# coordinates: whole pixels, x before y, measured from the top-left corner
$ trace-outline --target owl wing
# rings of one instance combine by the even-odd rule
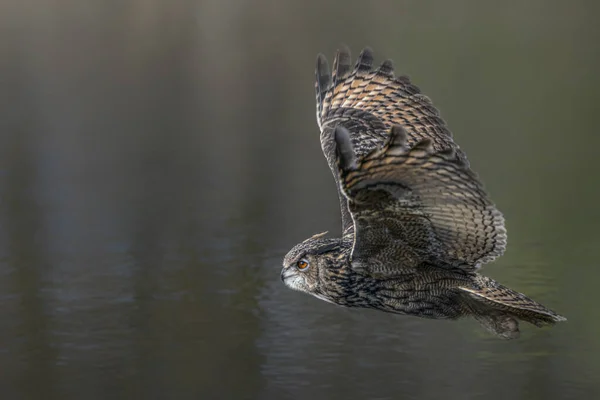
[[[341,192],[345,195],[354,225],[354,243],[351,258],[353,268],[375,274],[390,275],[422,265],[457,267],[471,270],[501,255],[506,247],[506,233],[503,216],[489,199],[482,184],[464,161],[457,157],[454,149],[436,150],[431,139],[424,139],[412,147],[408,145],[409,134],[400,126],[394,126],[382,147],[374,149],[360,158],[356,158],[352,149],[351,134],[344,126],[338,126],[334,133],[337,149],[338,178]]]
[[[412,84],[407,76],[395,77],[392,62],[386,59],[378,68],[373,69],[373,55],[370,49],[363,49],[353,68],[349,50],[345,47],[337,52],[331,71],[324,55],[319,55],[317,60],[316,75],[317,120],[321,131],[321,146],[339,188],[334,131],[337,126],[344,126],[348,131],[353,150],[357,156],[363,156],[375,148],[382,145],[393,125],[401,125],[405,128],[407,145],[411,146],[424,139],[429,139],[434,150],[439,151],[451,148],[459,160],[468,163],[466,156],[453,141],[444,121],[428,97],[420,93],[419,88]],[[339,191],[343,230],[347,232],[353,225],[345,196]]]

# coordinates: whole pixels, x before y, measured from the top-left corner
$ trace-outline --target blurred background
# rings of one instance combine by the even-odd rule
[[[579,399],[600,396],[599,222],[598,105],[600,101],[599,2],[544,0],[521,2],[443,1],[385,1],[171,0],[74,1],[5,0],[0,3],[0,383],[1,399],[104,399],[108,398],[181,399]],[[355,57],[363,46],[372,46],[378,59],[393,58],[397,74],[406,74],[431,97],[507,220],[509,243],[506,255],[484,269],[485,274],[527,294],[570,319],[549,330],[523,324],[521,340],[506,342],[487,335],[474,321],[431,321],[361,310],[345,310],[285,288],[279,278],[282,256],[296,243],[319,231],[340,232],[337,192],[321,151],[315,116],[313,79],[316,54],[323,51],[330,60],[339,44],[348,43]]]

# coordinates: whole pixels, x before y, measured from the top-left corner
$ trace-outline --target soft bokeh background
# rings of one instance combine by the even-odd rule
[[[531,0],[526,2],[438,1],[390,1],[168,0],[77,1],[3,0],[0,4],[0,386],[1,399],[213,398],[244,399],[579,399],[600,396],[600,271],[598,267],[600,179],[598,118],[600,57],[599,2]],[[339,233],[339,210],[332,178],[320,150],[314,109],[313,71],[316,54],[323,51],[330,59],[339,43],[347,43],[356,55],[364,45],[372,46],[378,59],[393,58],[398,73],[406,73],[432,98],[508,221],[509,245],[506,255],[485,269],[485,273],[565,314],[570,320],[548,330],[524,325],[522,339],[505,343],[487,335],[474,321],[429,321],[368,311],[341,309],[285,288],[279,280],[281,258],[294,243],[323,230]]]

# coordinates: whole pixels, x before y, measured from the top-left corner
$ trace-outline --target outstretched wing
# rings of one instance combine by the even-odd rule
[[[358,159],[353,156],[350,131],[339,125],[335,130],[340,187],[347,200],[354,223],[354,244],[352,254],[352,264],[355,269],[375,274],[391,275],[423,265],[457,267],[470,270],[501,255],[506,247],[506,234],[503,217],[486,195],[482,184],[464,161],[456,157],[454,149],[436,150],[431,139],[424,139],[411,148],[408,144],[409,134],[400,126],[394,126],[386,143]]]
[[[377,69],[373,69],[373,53],[368,47],[361,52],[355,65],[351,67],[351,58],[349,50],[345,47],[336,53],[331,72],[326,59],[323,55],[319,55],[317,60],[316,75],[317,119],[321,132],[321,145],[339,187],[333,132],[336,126],[341,125],[348,130],[353,150],[357,156],[363,156],[386,140],[390,128],[394,125],[403,125],[407,133],[407,144],[411,146],[424,139],[430,139],[434,150],[453,149],[457,158],[467,164],[466,156],[453,141],[444,121],[439,117],[439,113],[429,98],[420,93],[419,88],[412,84],[406,76],[395,77],[392,62],[386,59]],[[346,199],[339,191],[343,230],[353,227]]]

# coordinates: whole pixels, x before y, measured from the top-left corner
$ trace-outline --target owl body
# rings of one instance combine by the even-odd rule
[[[452,319],[471,315],[486,329],[502,338],[516,338],[519,334],[518,319],[538,326],[566,320],[537,302],[478,273],[482,265],[502,255],[506,246],[506,233],[503,216],[492,203],[477,176],[471,169],[466,156],[455,142],[432,102],[406,77],[394,77],[392,62],[386,61],[373,70],[373,57],[369,48],[363,51],[352,69],[349,51],[345,48],[337,53],[331,72],[324,56],[318,56],[316,78],[317,114],[322,149],[336,182],[342,216],[342,238],[328,238],[320,233],[293,247],[284,258],[281,278],[287,286],[340,306],[366,308],[427,318]]]
[[[468,278],[458,271],[441,271],[434,267],[430,268],[430,273],[417,272],[400,274],[392,278],[379,278],[355,272],[349,263],[345,263],[338,267],[333,267],[327,271],[327,278],[324,282],[320,292],[329,302],[346,307],[350,307],[374,309],[392,313],[439,319],[456,319],[466,314],[465,306],[460,300],[459,285],[469,284]]]

